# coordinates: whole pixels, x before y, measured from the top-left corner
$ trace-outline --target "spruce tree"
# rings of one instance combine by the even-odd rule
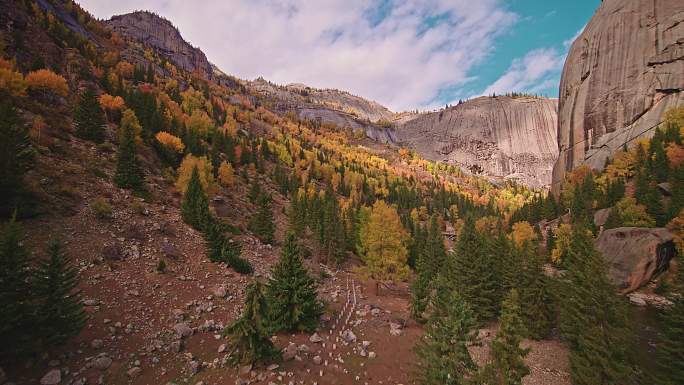
[[[455,249],[454,257],[450,259],[450,266],[451,274],[463,299],[469,304],[477,316],[478,321],[483,322],[495,317],[499,304],[499,288],[500,282],[492,267],[491,243],[488,243],[485,234],[480,234],[475,230],[474,221],[470,218],[466,218]]]
[[[87,317],[80,299],[80,294],[76,289],[78,282],[77,269],[71,265],[71,260],[65,252],[61,243],[53,238],[48,245],[48,259],[40,263],[35,274],[34,285],[35,294],[39,300],[38,313],[40,326],[39,331],[43,342],[49,346],[58,345],[64,342],[70,337],[78,334],[85,324]]]
[[[22,245],[21,229],[13,218],[9,223],[5,225],[0,233],[0,310],[0,338],[3,342],[0,346],[0,353],[14,355],[33,351],[36,347],[36,342],[33,333],[38,325],[33,315],[35,306],[32,294],[32,277],[30,270],[32,259]]]
[[[121,135],[117,158],[117,165],[115,177],[115,182],[119,187],[124,188],[137,190],[142,189],[144,176],[142,168],[137,157],[136,131],[140,131],[140,126],[133,110],[125,110],[121,122]]]
[[[570,351],[571,375],[574,384],[581,385],[622,385],[629,375],[628,348],[628,335],[625,303],[609,279],[604,259],[595,249],[593,237],[586,227],[574,225],[570,245],[565,259],[568,271],[562,283],[560,295],[560,323],[561,333],[569,341]]]
[[[250,221],[249,226],[250,229],[263,243],[270,244],[274,241],[275,226],[273,220],[273,215],[271,207],[271,197],[263,193],[258,200],[258,206],[257,211]]]
[[[416,264],[416,277],[411,286],[412,301],[411,305],[414,318],[420,319],[425,311],[429,300],[429,296],[432,289],[434,280],[445,265],[446,261],[446,250],[443,237],[438,225],[436,216],[433,215],[425,240],[420,247]],[[417,234],[423,233],[419,228]]]
[[[543,260],[535,252],[533,243],[527,243],[522,247],[523,265],[520,279],[521,283],[518,291],[520,300],[521,316],[525,324],[526,336],[539,340],[545,338],[550,333],[553,323],[553,310],[551,306],[551,302],[548,278],[544,275],[543,268]]]
[[[266,285],[266,295],[270,311],[269,324],[272,331],[300,331],[311,332],[317,328],[320,317],[323,313],[323,304],[318,300],[317,283],[309,274],[302,261],[300,247],[294,234],[289,232],[283,245],[280,260],[273,268],[271,277]]]
[[[684,287],[684,269],[680,268],[677,273],[676,282],[675,286],[680,295],[674,296],[670,298],[673,303],[671,307],[665,310],[662,315],[662,323],[663,327],[657,349],[657,361],[659,369],[656,373],[656,380],[659,385],[675,385],[684,384],[684,298],[681,294]],[[682,258],[679,261],[681,266]]]
[[[23,178],[25,174],[33,165],[35,153],[30,140],[27,128],[21,124],[15,109],[10,102],[10,98],[6,98],[0,104],[0,149],[0,213],[4,214],[11,213],[16,204],[16,200],[23,187]]]
[[[463,385],[470,384],[471,379],[478,369],[470,354],[467,347],[477,342],[476,333],[476,317],[468,304],[455,291],[444,285],[439,284],[434,297],[431,301],[429,307],[430,316],[427,322],[424,335],[414,349],[418,360],[415,376],[416,382],[422,385]]]
[[[666,223],[666,216],[661,199],[661,195],[658,190],[655,181],[652,176],[644,166],[637,171],[635,186],[635,193],[634,195],[637,200],[637,203],[642,204],[646,207],[646,210],[651,217],[656,220],[656,226],[664,226]]]
[[[522,379],[531,372],[523,360],[529,352],[529,348],[521,348],[520,344],[525,333],[524,323],[521,316],[520,301],[517,291],[513,289],[502,303],[502,313],[499,319],[500,329],[491,344],[489,361],[482,369],[477,383],[489,385],[522,385]]]
[[[100,106],[95,89],[89,86],[81,95],[79,102],[74,114],[74,124],[76,128],[76,135],[83,139],[90,140],[96,143],[103,143],[105,136],[105,119],[104,114]]]
[[[192,227],[198,230],[204,230],[211,222],[211,214],[209,210],[209,204],[207,196],[204,191],[200,181],[199,171],[196,165],[193,169],[191,177],[185,192],[181,206],[181,212],[183,220]]]
[[[275,360],[280,357],[280,352],[273,344],[267,331],[267,304],[262,283],[255,280],[245,288],[245,302],[241,316],[224,329],[223,334],[229,341],[229,360],[232,365],[242,365]]]

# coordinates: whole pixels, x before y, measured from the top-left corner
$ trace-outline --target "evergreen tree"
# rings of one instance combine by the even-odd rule
[[[155,84],[154,70],[153,66],[150,62],[147,67],[146,82],[151,84]]]
[[[474,311],[478,320],[482,322],[494,318],[497,312],[499,301],[499,288],[500,282],[492,267],[492,258],[489,245],[486,241],[484,234],[477,234],[472,218],[466,218],[455,248],[455,255],[451,259],[450,276],[454,278],[455,283],[462,297]]]
[[[523,320],[521,316],[520,301],[517,291],[513,289],[502,304],[502,313],[499,320],[500,328],[491,345],[489,362],[482,369],[478,383],[489,385],[522,385],[522,379],[531,372],[523,361],[529,352],[529,348],[521,348],[520,344],[525,331]]]
[[[209,210],[209,203],[200,181],[199,171],[196,165],[193,169],[191,177],[184,195],[181,207],[181,212],[183,220],[192,227],[198,230],[204,230],[211,221],[211,214]]]
[[[223,335],[227,337],[229,341],[229,355],[230,361],[233,365],[250,364],[265,361],[271,361],[279,358],[280,354],[278,350],[273,344],[268,333],[266,328],[267,320],[267,303],[264,294],[263,285],[256,280],[249,284],[245,290],[245,303],[242,314],[239,318],[232,323],[223,331]]]
[[[78,283],[77,270],[71,263],[69,256],[64,251],[61,243],[53,238],[48,245],[49,259],[41,262],[35,274],[34,284],[35,294],[39,298],[38,313],[40,325],[39,331],[43,343],[50,345],[58,345],[64,342],[70,337],[78,334],[85,324],[87,317],[80,299],[80,295],[76,288]]]
[[[679,214],[684,207],[684,164],[682,164],[673,168],[670,174],[670,183],[672,195],[668,209],[668,213],[667,220],[668,222]]]
[[[646,206],[646,210],[656,222],[656,226],[664,226],[666,223],[666,216],[661,199],[661,195],[657,188],[656,183],[652,176],[645,167],[641,167],[637,173],[635,185],[635,197],[638,203]]]
[[[461,385],[470,384],[470,380],[478,368],[469,353],[468,347],[476,342],[476,321],[475,316],[466,302],[453,290],[440,284],[430,304],[430,315],[425,328],[425,332],[415,349],[418,361],[415,377],[417,382],[423,385]]]
[[[568,271],[560,291],[560,326],[562,334],[569,341],[570,351],[571,375],[574,385],[615,385],[624,384],[629,375],[628,356],[628,334],[624,300],[618,296],[617,291],[609,279],[604,259],[595,249],[593,236],[585,227],[574,225],[565,259]]]
[[[115,177],[115,182],[119,187],[137,190],[143,188],[143,172],[137,156],[136,132],[140,130],[139,124],[134,112],[131,110],[125,110],[121,122],[121,137],[117,157],[117,165]]]
[[[83,139],[90,140],[96,143],[103,143],[105,135],[105,121],[104,114],[100,106],[95,89],[89,86],[81,95],[79,102],[74,114],[74,124],[76,128],[76,135]]]
[[[269,323],[272,330],[277,331],[300,331],[311,332],[317,328],[320,317],[323,313],[323,304],[318,300],[317,283],[309,274],[302,261],[300,247],[294,234],[289,231],[282,249],[280,260],[273,268],[271,277],[266,285],[266,292],[270,313]]]
[[[341,263],[345,256],[346,243],[345,239],[346,237],[344,223],[340,215],[340,211],[338,202],[334,192],[329,188],[326,192],[321,202],[321,206],[319,212],[317,237],[322,247],[322,252],[326,257],[326,262],[332,262]]]
[[[262,193],[261,196],[258,200],[258,206],[257,211],[250,221],[249,226],[250,230],[264,243],[271,244],[274,239],[275,226],[273,220],[273,215],[271,207],[271,196]]]
[[[250,190],[248,192],[248,198],[252,204],[257,204],[262,195],[262,192],[261,187],[259,183],[256,178],[255,178],[250,186]]]
[[[207,242],[209,259],[213,262],[221,262],[226,263],[232,267],[235,271],[241,274],[250,274],[254,271],[249,261],[241,257],[241,248],[239,244],[225,235],[225,225],[219,222],[210,221],[206,226],[204,232],[205,241]]]
[[[659,368],[656,375],[656,380],[659,385],[675,385],[684,384],[684,297],[682,297],[681,292],[684,288],[684,270],[680,268],[677,273],[676,284],[674,285],[681,294],[670,298],[674,305],[664,311],[662,315],[663,327],[657,351],[657,361]],[[679,261],[681,263],[681,257]]]
[[[0,310],[0,340],[4,342],[0,346],[0,353],[13,355],[30,352],[35,349],[35,340],[32,334],[38,326],[33,315],[35,306],[33,300],[30,267],[32,261],[28,253],[22,245],[21,230],[13,218],[0,232]]]
[[[520,300],[521,316],[525,324],[526,336],[539,340],[545,338],[550,333],[553,323],[553,315],[549,290],[549,282],[543,271],[543,261],[537,254],[534,249],[534,244],[527,242],[522,248],[523,262],[523,266],[520,279],[521,283],[520,287],[518,291]]]
[[[23,179],[26,172],[32,167],[34,159],[35,153],[31,144],[27,128],[21,124],[15,109],[10,103],[10,98],[6,98],[0,104],[0,149],[0,213],[4,214],[11,213],[16,203],[16,199],[22,189]]]
[[[437,222],[437,217],[433,216],[424,241],[420,249],[416,263],[416,271],[417,275],[411,286],[411,290],[412,300],[411,305],[414,318],[420,319],[428,304],[430,293],[433,287],[433,283],[435,279],[445,265],[446,261],[446,250],[443,236]],[[417,230],[418,234],[422,231]]]

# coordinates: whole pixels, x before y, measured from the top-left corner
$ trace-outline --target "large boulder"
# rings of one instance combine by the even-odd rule
[[[645,285],[657,274],[667,269],[670,261],[675,256],[675,246],[673,242],[673,235],[665,228],[648,228],[622,227],[604,231],[600,234],[596,244],[597,248],[604,256],[609,266],[609,274],[623,294],[632,292]]]
[[[598,169],[603,167],[606,159],[625,144],[632,144],[636,138],[652,135],[657,124],[661,122],[665,110],[684,103],[684,0],[603,0],[592,18],[570,48],[563,71],[559,90],[558,135],[559,156],[553,171],[553,188],[555,193],[559,192],[560,184],[566,173],[583,164]]]

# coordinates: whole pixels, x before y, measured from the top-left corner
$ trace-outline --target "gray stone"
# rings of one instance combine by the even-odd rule
[[[323,341],[323,339],[317,334],[319,333],[314,333],[309,339],[310,342],[315,343],[319,343]]]
[[[342,339],[349,343],[351,343],[355,342],[357,337],[356,336],[351,330],[347,329],[348,330],[343,331],[342,335]]]
[[[102,371],[106,370],[110,367],[112,363],[112,359],[106,356],[96,358],[93,362],[93,366],[94,368]]]
[[[61,381],[62,378],[60,369],[53,369],[48,372],[41,378],[40,383],[42,385],[58,385]]]
[[[127,373],[128,377],[132,378],[136,378],[140,376],[142,374],[142,370],[140,367],[136,366],[128,370]]]
[[[184,323],[177,323],[173,328],[177,336],[177,337],[182,338],[188,337],[192,335],[193,334],[193,330],[188,324],[183,322]]]

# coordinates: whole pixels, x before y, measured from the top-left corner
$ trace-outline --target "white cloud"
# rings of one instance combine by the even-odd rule
[[[501,94],[512,91],[538,93],[553,86],[558,84],[557,79],[564,64],[566,53],[552,48],[541,48],[528,52],[524,57],[514,59],[508,70],[492,84],[483,91],[481,95]]]
[[[468,73],[492,51],[495,37],[505,32],[516,22],[518,16],[504,8],[502,0],[391,0],[389,11],[379,23],[369,17],[387,0],[216,0],[202,1],[156,0],[143,1],[129,0],[82,0],[81,4],[101,18],[142,8],[154,11],[175,23],[186,39],[204,50],[210,60],[226,72],[243,78],[252,79],[259,76],[281,84],[299,82],[322,88],[339,88],[377,101],[395,110],[409,109],[429,105],[440,89],[462,85],[469,80]]]

